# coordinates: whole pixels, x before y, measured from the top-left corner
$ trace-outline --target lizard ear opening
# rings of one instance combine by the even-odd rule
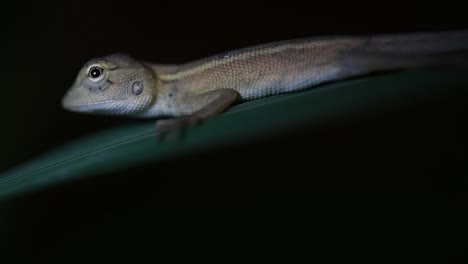
[[[144,86],[142,82],[141,81],[137,81],[132,84],[132,94],[135,95],[139,95],[143,92]]]

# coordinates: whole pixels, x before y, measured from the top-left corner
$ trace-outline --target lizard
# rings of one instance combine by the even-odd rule
[[[389,33],[366,35],[329,35],[278,41],[217,54],[201,59],[181,64],[159,64],[136,59],[127,54],[117,53],[89,60],[80,70],[74,82],[62,99],[62,107],[69,111],[110,115],[117,115],[141,118],[156,118],[156,135],[158,139],[180,128],[196,125],[203,121],[221,114],[232,105],[272,95],[298,91],[316,86],[323,83],[336,81],[375,72],[420,67],[466,61],[466,56],[459,56],[468,52],[468,30],[451,30],[453,31]]]

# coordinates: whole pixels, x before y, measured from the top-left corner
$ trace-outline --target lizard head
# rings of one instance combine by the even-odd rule
[[[115,54],[104,57],[93,59],[87,62],[79,72],[77,77],[71,88],[67,92],[62,100],[62,107],[70,111],[114,115],[129,115],[136,114],[147,109],[155,99],[155,92],[156,79],[152,71],[143,64],[124,54]]]

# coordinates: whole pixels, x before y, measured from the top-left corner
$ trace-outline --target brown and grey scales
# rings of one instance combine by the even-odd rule
[[[294,43],[289,42],[266,45],[221,54],[199,61],[182,65],[178,72],[188,72],[192,69],[201,69],[195,73],[186,75],[182,78],[169,81],[180,87],[190,87],[190,91],[199,94],[222,88],[235,89],[241,96],[242,100],[251,100],[272,95],[304,89],[315,84],[330,80],[337,76],[340,69],[335,60],[340,50],[338,46],[345,48],[354,45],[359,45],[360,40],[342,40],[340,44],[334,41],[333,46],[327,45],[329,41],[313,41],[302,40]]]
[[[132,116],[136,117],[195,116],[177,121],[160,120],[157,124],[179,125],[190,124],[197,120],[216,116],[237,101],[253,100],[258,98],[305,89],[326,82],[338,80],[378,71],[400,69],[451,63],[457,59],[457,54],[465,54],[468,50],[468,30],[439,32],[392,34],[364,36],[331,36],[281,41],[223,53],[199,60],[180,65],[164,65],[138,61],[126,55],[112,55],[92,60],[86,64],[80,72],[74,84],[62,101],[63,107],[71,111]],[[97,67],[102,70],[102,76],[94,80],[89,75],[91,67]],[[142,93],[135,93],[131,88],[136,82],[140,82],[143,89]]]
[[[357,70],[361,73],[374,70],[373,68],[351,70],[342,63],[348,54],[354,51],[380,54],[430,54],[467,49],[468,34],[462,32],[458,34],[450,34],[443,38],[438,34],[417,34],[409,36],[399,35],[386,35],[375,37],[350,37],[312,38],[278,42],[224,53],[201,60],[183,65],[179,68],[179,72],[189,71],[191,69],[213,64],[217,67],[209,67],[197,73],[176,81],[181,88],[191,86],[191,90],[201,93],[220,88],[229,88],[238,91],[244,100],[251,100],[271,95],[300,90],[324,82],[348,77]]]

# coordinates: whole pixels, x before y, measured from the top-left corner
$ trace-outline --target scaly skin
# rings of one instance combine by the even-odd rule
[[[443,32],[364,36],[333,36],[292,40],[266,44],[224,53],[201,60],[180,65],[160,65],[136,60],[125,54],[115,54],[91,60],[85,64],[79,73],[73,85],[62,100],[62,104],[65,109],[72,111],[113,115],[121,115],[146,118],[151,117],[181,117],[183,118],[159,120],[156,126],[156,131],[159,136],[183,126],[192,125],[221,113],[234,103],[282,93],[297,91],[325,82],[333,81],[378,71],[417,67],[456,62],[456,53],[468,51],[468,31],[449,31]]]

